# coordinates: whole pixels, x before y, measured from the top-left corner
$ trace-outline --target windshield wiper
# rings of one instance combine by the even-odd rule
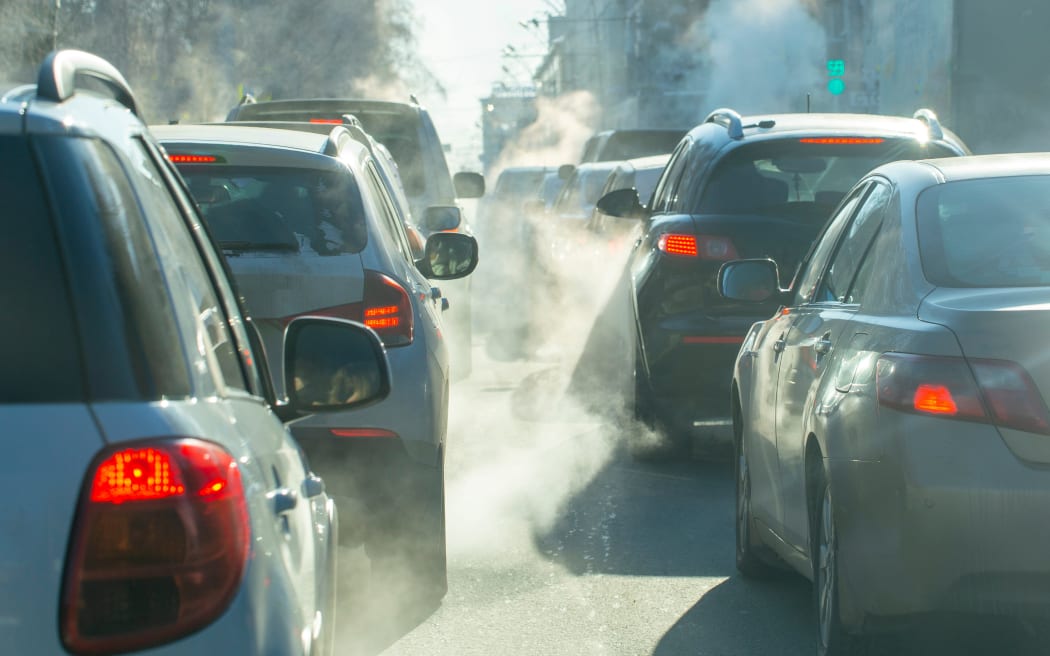
[[[258,251],[281,252],[297,252],[299,249],[298,245],[286,242],[263,242],[241,241],[219,241],[218,244],[222,250],[237,251]]]

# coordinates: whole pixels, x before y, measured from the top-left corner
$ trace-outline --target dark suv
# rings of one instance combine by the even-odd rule
[[[942,127],[931,110],[919,110],[913,118],[839,114],[795,114],[743,117],[731,109],[716,110],[686,135],[676,148],[647,206],[643,206],[635,190],[618,190],[601,198],[597,207],[607,214],[644,220],[643,234],[629,259],[629,288],[636,336],[635,413],[641,420],[664,427],[672,446],[690,446],[694,435],[728,445],[732,423],[729,410],[731,373],[736,354],[751,323],[777,312],[777,306],[738,303],[719,296],[716,277],[722,263],[739,258],[772,258],[782,272],[793,272],[839,201],[867,171],[892,160],[946,157],[969,154],[961,139]]]
[[[284,423],[320,411],[342,409],[384,398],[389,390],[389,374],[379,336],[359,324],[314,317],[295,319],[286,327],[282,360],[288,379],[301,383],[286,403],[275,399],[260,339],[240,307],[230,279],[182,181],[139,118],[136,100],[122,75],[103,59],[78,51],[58,51],[44,60],[37,83],[0,94],[0,231],[0,296],[5,318],[0,324],[0,412],[4,449],[0,467],[0,612],[4,653],[123,653],[164,647],[164,654],[332,654],[334,635],[337,513],[322,481],[314,475]],[[375,381],[354,402],[312,403],[303,390],[327,390],[335,376],[352,373]]]

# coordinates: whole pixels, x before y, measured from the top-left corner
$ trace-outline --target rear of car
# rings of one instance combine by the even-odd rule
[[[279,352],[285,326],[298,315],[327,316],[361,322],[375,330],[384,340],[396,385],[385,401],[355,410],[311,417],[297,422],[293,431],[340,505],[346,544],[378,540],[386,533],[410,532],[416,546],[440,546],[440,593],[444,592],[443,452],[449,395],[449,358],[441,327],[439,296],[414,266],[410,245],[369,150],[339,128],[330,135],[228,125],[156,127],[155,132],[193,191],[203,214],[234,275],[269,352]],[[275,366],[274,383],[283,394],[283,372]]]
[[[600,198],[613,191],[621,189],[635,189],[641,202],[649,203],[658,181],[671,155],[665,154],[629,160],[619,163],[610,175],[598,196]],[[635,218],[621,218],[608,215],[596,207],[588,220],[586,227],[610,254],[615,255],[626,252],[639,230],[640,222]]]
[[[722,110],[692,130],[675,151],[655,191],[643,239],[631,258],[632,297],[637,333],[637,402],[640,416],[664,424],[671,436],[682,442],[696,434],[716,444],[728,441],[731,422],[728,403],[733,364],[744,335],[752,324],[771,315],[777,307],[738,303],[718,295],[716,273],[725,261],[743,258],[772,258],[785,278],[794,271],[831,213],[849,189],[869,170],[892,160],[963,155],[967,149],[953,134],[926,120],[853,115],[777,115],[750,119]]]
[[[115,653],[144,650],[159,654],[326,654],[325,635],[333,625],[335,510],[320,486],[303,493],[303,502],[277,516],[272,501],[287,486],[298,491],[310,477],[300,453],[269,404],[251,342],[224,272],[174,174],[138,118],[135,101],[121,75],[101,59],[74,51],[61,51],[44,60],[37,89],[0,102],[0,190],[9,210],[0,215],[0,294],[8,318],[0,328],[0,355],[6,364],[0,386],[0,421],[4,425],[6,454],[0,462],[0,491],[8,501],[0,512],[0,639],[9,653]],[[115,94],[116,102],[77,90],[73,81],[84,74]]]
[[[596,162],[618,161],[671,153],[689,130],[683,129],[620,129],[600,132],[589,138],[584,147],[580,163]]]
[[[832,473],[839,490],[844,579],[847,617],[856,629],[937,613],[1016,617],[1043,624],[1050,616],[1050,567],[1045,556],[1050,544],[1050,532],[1040,518],[1050,510],[1050,415],[1046,402],[1050,381],[1044,326],[1050,316],[1050,222],[1044,209],[1050,194],[1050,157],[1038,156],[968,158],[886,169],[898,180],[927,168],[923,185],[902,185],[904,251],[926,285],[913,313],[890,326],[876,319],[874,329],[857,327],[870,335],[868,348],[875,360],[871,386],[859,390],[872,407],[847,419],[870,422],[864,452],[843,443]]]
[[[450,174],[441,141],[428,111],[415,102],[405,103],[357,99],[295,99],[242,104],[232,109],[226,121],[283,121],[340,124],[347,113],[357,118],[367,133],[388,149],[398,167],[401,180],[410,204],[413,220],[422,228],[425,236],[429,235],[424,219],[427,208],[435,206],[455,206],[460,198],[480,197],[484,190],[484,183],[477,174],[457,173],[457,183],[460,176],[473,176],[475,184],[458,188]],[[469,375],[471,368],[471,303],[470,280],[445,282],[443,291],[451,303],[445,319],[450,328],[449,346],[453,362],[453,375],[459,378]],[[464,218],[455,231],[472,234],[469,222]]]

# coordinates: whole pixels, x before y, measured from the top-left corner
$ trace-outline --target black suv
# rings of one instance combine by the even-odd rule
[[[911,118],[841,114],[793,114],[743,117],[731,109],[720,109],[690,131],[678,145],[646,206],[633,189],[614,191],[599,199],[598,208],[607,214],[644,220],[643,237],[637,242],[628,263],[629,292],[636,336],[635,415],[644,422],[661,426],[674,447],[692,446],[692,437],[702,437],[715,444],[729,444],[731,374],[736,355],[750,324],[773,314],[778,307],[734,302],[718,295],[717,270],[726,261],[743,258],[773,258],[781,271],[792,273],[845,193],[868,171],[888,161],[965,155],[970,152],[960,139],[941,126],[933,112],[921,109]]]

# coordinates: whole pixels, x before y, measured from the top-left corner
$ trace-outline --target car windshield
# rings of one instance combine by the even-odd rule
[[[180,169],[214,237],[222,249],[229,252],[264,251],[330,255],[360,252],[367,243],[367,226],[360,192],[350,173],[295,168],[183,165]]]
[[[917,204],[917,220],[923,269],[928,280],[935,285],[949,287],[1002,287],[1050,285],[1050,176],[1042,175],[961,181],[936,186],[922,193]]]
[[[919,159],[952,154],[937,145],[925,145],[916,140],[896,140],[866,137],[808,137],[773,140],[739,147],[719,161],[711,175],[692,213],[697,214],[749,214],[794,219],[806,223],[822,223],[842,198],[864,174],[882,164],[899,159]]]
[[[566,184],[556,204],[556,211],[568,214],[576,214],[589,215],[596,203],[613,167],[603,168],[588,168],[577,169],[573,176]]]

